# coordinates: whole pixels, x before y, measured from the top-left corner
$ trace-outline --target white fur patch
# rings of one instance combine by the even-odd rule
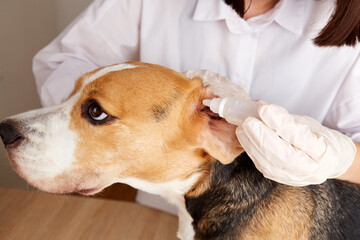
[[[57,106],[31,111],[11,117],[10,119],[14,120],[19,123],[22,134],[26,137],[26,141],[16,149],[15,159],[22,171],[30,180],[34,180],[43,178],[54,177],[64,172],[65,170],[70,169],[75,159],[74,155],[77,136],[69,127],[70,119],[71,102],[66,102],[58,106]]]
[[[79,99],[82,91],[85,86],[95,80],[111,72],[124,70],[137,67],[138,66],[127,64],[119,64],[107,67],[96,72],[85,80],[81,89],[61,105],[31,111],[11,117],[9,118],[18,122],[21,127],[21,131],[27,139],[25,143],[20,146],[16,151],[15,160],[23,173],[30,181],[44,178],[55,177],[65,171],[70,169],[76,161],[75,156],[75,151],[77,140],[76,131],[70,130],[71,112],[74,106]]]
[[[127,184],[133,187],[144,191],[153,194],[157,194],[167,199],[170,203],[175,205],[178,209],[179,222],[178,237],[183,240],[188,240],[193,239],[195,233],[192,224],[193,219],[187,211],[186,209],[184,196],[189,190],[197,181],[201,174],[195,174],[185,180],[174,180],[169,182],[161,183],[152,183],[147,181],[141,180],[134,178],[130,178],[122,179],[118,182],[121,182]]]
[[[83,86],[85,86],[90,83],[97,79],[102,77],[111,72],[134,68],[138,67],[139,66],[128,64],[116,64],[118,65],[114,65],[102,68],[103,69],[99,70],[92,75],[90,76],[84,81]]]
[[[193,240],[195,235],[195,233],[194,229],[192,225],[193,220],[191,216],[187,210],[184,201],[183,207],[178,207],[178,211],[179,225],[177,235],[179,239],[184,240]]]

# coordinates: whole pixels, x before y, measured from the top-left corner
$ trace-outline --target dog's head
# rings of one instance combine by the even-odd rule
[[[56,193],[79,192],[85,194],[92,194],[115,182],[126,182],[130,179],[138,179],[145,182],[158,184],[174,181],[185,180],[202,170],[203,166],[216,159],[224,163],[230,163],[242,150],[235,136],[235,127],[227,123],[212,113],[202,104],[202,100],[213,97],[212,90],[203,86],[201,78],[189,79],[181,74],[161,66],[134,62],[105,67],[84,75],[77,81],[74,91],[68,100],[59,106],[32,111],[8,118],[0,124],[0,133],[8,153],[12,165],[17,172],[32,185],[42,190]]]

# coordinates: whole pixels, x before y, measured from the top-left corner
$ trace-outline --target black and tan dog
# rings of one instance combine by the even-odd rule
[[[0,134],[8,153],[10,161],[17,173],[34,186],[45,191],[56,193],[78,192],[84,194],[93,194],[116,182],[126,183],[142,190],[161,195],[177,206],[179,210],[179,238],[187,239],[360,239],[360,186],[334,180],[330,180],[318,186],[300,187],[290,187],[267,180],[258,172],[236,139],[234,126],[219,118],[202,105],[202,100],[213,97],[211,90],[203,86],[201,79],[190,80],[181,74],[160,66],[133,62],[101,68],[85,75],[77,81],[74,92],[66,102],[58,106],[29,112],[8,118],[0,124]]]

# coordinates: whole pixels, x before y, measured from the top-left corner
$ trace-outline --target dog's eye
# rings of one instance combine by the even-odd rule
[[[92,99],[91,99],[82,104],[81,107],[81,114],[82,118],[86,120],[90,123],[94,125],[101,125],[108,124],[117,119],[119,119],[116,117],[108,114],[100,105],[96,100]]]
[[[90,104],[89,110],[89,114],[94,120],[99,121],[103,120],[109,116],[102,110],[102,109],[98,104],[94,103],[91,106]]]

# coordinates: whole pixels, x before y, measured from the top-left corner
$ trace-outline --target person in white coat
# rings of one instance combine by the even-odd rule
[[[285,184],[298,186],[321,183],[330,177],[360,183],[360,157],[356,152],[360,145],[360,47],[358,43],[360,33],[359,1],[349,0],[224,0],[96,0],[53,41],[36,55],[33,61],[33,69],[38,90],[43,106],[59,104],[69,96],[76,80],[81,74],[102,66],[127,61],[141,61],[159,64],[181,72],[191,69],[207,69],[225,76],[240,86],[254,99],[259,99],[273,104],[259,109],[261,119],[248,118],[239,128],[237,134],[241,143],[260,171],[267,177]],[[292,162],[288,163],[283,156],[291,156]]]

